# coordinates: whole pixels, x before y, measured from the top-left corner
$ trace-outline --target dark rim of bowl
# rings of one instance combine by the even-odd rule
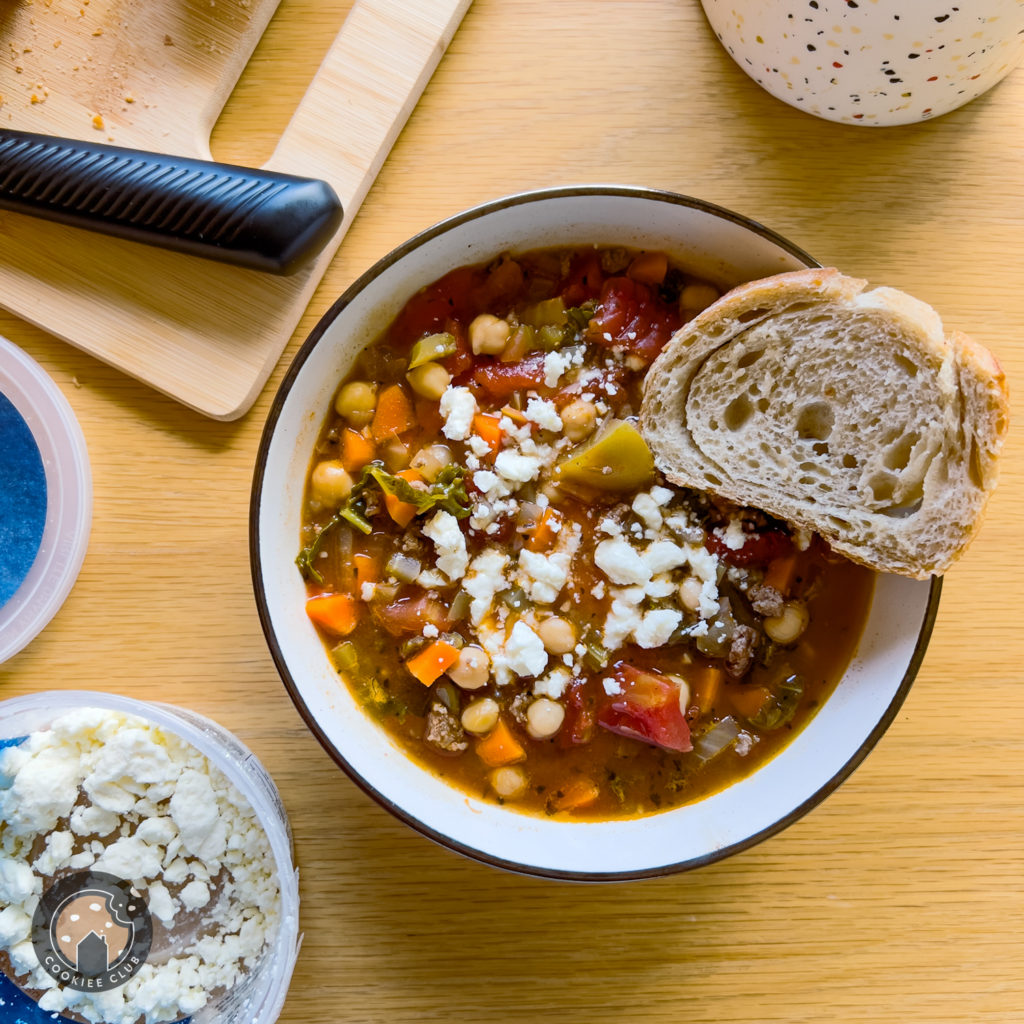
[[[701,211],[744,227],[779,246],[808,267],[821,267],[819,262],[779,234],[757,222],[718,205],[676,193],[644,187],[612,185],[580,185],[528,191],[487,202],[440,221],[409,239],[373,264],[327,310],[304,341],[290,365],[275,396],[263,430],[255,464],[250,507],[250,565],[259,617],[276,668],[296,709],[323,748],[360,789],[397,818],[436,844],[476,861],[522,875],[565,881],[588,882],[626,881],[671,875],[707,865],[752,847],[790,826],[837,789],[858,767],[893,722],[905,700],[923,660],[936,619],[942,583],[941,578],[933,576],[923,619],[909,666],[885,712],[853,756],[810,797],[768,827],[733,844],[684,861],[644,869],[609,872],[590,872],[545,868],[500,858],[448,837],[393,802],[368,783],[331,742],[310,711],[292,677],[271,620],[265,594],[260,553],[259,518],[265,470],[269,449],[284,403],[304,363],[329,326],[360,291],[384,271],[422,245],[460,225],[504,209],[553,198],[616,197],[658,201]]]

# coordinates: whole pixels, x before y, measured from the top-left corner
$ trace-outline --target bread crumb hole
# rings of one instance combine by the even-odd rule
[[[741,357],[737,362],[737,367],[742,369],[753,365],[764,353],[764,348],[748,352]]]
[[[875,474],[868,483],[873,495],[874,501],[880,503],[892,501],[895,485],[895,479],[889,474]]]
[[[725,426],[730,431],[739,431],[750,418],[753,412],[753,408],[745,395],[740,395],[726,406],[723,417]]]
[[[762,397],[755,403],[756,407],[759,412],[764,413],[768,411],[769,405],[769,401],[765,398]]]
[[[896,353],[894,357],[897,366],[908,376],[912,378],[916,376],[918,372],[918,366],[906,357]]]
[[[843,455],[842,460],[842,464],[844,468],[848,468],[850,469],[857,468],[859,464],[855,456],[848,453]]]
[[[831,434],[834,424],[834,412],[831,404],[823,402],[814,402],[804,407],[800,412],[796,424],[798,437],[802,439],[813,439],[819,441],[826,441]]]
[[[918,434],[912,433],[899,438],[886,450],[883,460],[884,465],[888,468],[897,471],[905,469],[908,464],[913,450],[919,439]]]
[[[827,455],[829,452],[829,447],[827,443],[823,442],[818,442],[813,445],[813,451],[818,455]]]

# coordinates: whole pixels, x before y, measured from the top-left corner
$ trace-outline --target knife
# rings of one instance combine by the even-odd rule
[[[0,128],[0,210],[10,210],[125,239],[279,275],[293,274],[332,237],[343,219],[342,204],[331,186],[323,181],[256,169]]]

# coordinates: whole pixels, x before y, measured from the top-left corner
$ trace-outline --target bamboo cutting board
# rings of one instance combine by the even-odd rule
[[[232,420],[247,412],[280,356],[355,213],[472,0],[357,0],[266,165],[267,169],[325,179],[335,188],[346,210],[342,227],[317,258],[291,277],[282,278],[93,234],[13,213],[0,212],[0,305],[210,417]],[[0,126],[210,160],[210,136],[215,122],[280,0],[37,0],[0,8]]]

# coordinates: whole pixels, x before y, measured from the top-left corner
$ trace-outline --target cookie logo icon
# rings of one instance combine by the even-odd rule
[[[41,965],[61,986],[83,991],[101,991],[115,988],[127,982],[146,961],[152,940],[152,923],[145,900],[126,882],[103,872],[79,871],[61,878],[44,893],[33,918],[33,944]]]

